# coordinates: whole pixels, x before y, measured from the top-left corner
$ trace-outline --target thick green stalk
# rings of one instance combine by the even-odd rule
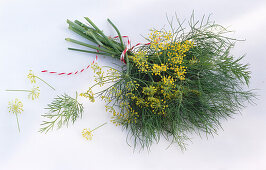
[[[98,40],[96,36],[91,32],[93,31],[87,31],[88,34],[94,39],[97,44],[101,46],[106,48],[105,45],[102,44],[101,41]]]
[[[105,37],[102,37],[97,30],[93,29],[94,28],[89,27],[86,25],[77,20],[73,21],[76,23],[74,23],[69,20],[67,20],[67,22],[69,25],[69,29],[75,32],[81,36],[91,41],[104,47],[108,49],[111,47],[115,46],[119,51],[121,51],[125,48],[123,48],[119,45],[121,44],[114,41],[112,41],[113,45],[114,46],[110,45],[110,42],[106,41]],[[107,46],[109,45],[110,47]]]
[[[69,38],[67,38],[64,40],[74,43],[87,47],[97,50],[112,54],[117,54],[117,53],[110,50],[108,50],[103,48],[95,47],[97,46],[87,44],[76,40]]]
[[[85,24],[84,24],[81,22],[77,20],[76,20],[73,22],[81,26],[82,27],[84,27],[88,29],[89,30],[97,31],[93,28],[91,27],[90,27]]]
[[[92,42],[96,43],[91,37],[79,30],[71,26],[69,26],[69,29],[76,33],[84,38],[85,38]]]
[[[116,31],[119,37],[122,48],[123,49],[125,49],[123,42],[122,37],[119,31],[116,26],[112,23],[110,19],[107,19],[107,20],[113,27]]]
[[[76,24],[69,20],[67,20],[67,22],[70,26],[75,28],[79,30],[84,33],[85,32],[88,30],[84,29],[84,27],[79,26],[81,25]]]
[[[83,29],[85,28],[77,24],[72,22],[73,21],[67,20],[67,22],[69,25],[69,29],[70,29],[82,36],[87,39],[95,43],[100,45],[94,38],[93,36],[92,38],[91,29],[90,31],[85,29]]]
[[[91,20],[87,17],[84,18],[100,33],[98,34],[101,34],[108,43],[113,47],[115,51],[120,52],[115,46],[113,42],[107,37],[105,35]]]
[[[104,47],[105,48],[110,49],[108,50],[113,50],[113,48],[108,44],[110,43],[106,42],[104,38],[100,36],[97,32],[93,31],[87,31],[95,41],[99,41],[99,44],[98,42],[96,43]],[[120,50],[118,51],[123,51],[123,50],[119,44],[117,42],[113,41],[112,41],[114,46],[118,49]],[[101,43],[103,44],[100,44]]]
[[[110,55],[107,53],[103,53],[92,51],[85,50],[72,48],[67,48],[70,50],[76,51],[89,53],[103,55]]]

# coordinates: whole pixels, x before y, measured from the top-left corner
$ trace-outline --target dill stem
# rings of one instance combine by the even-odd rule
[[[152,82],[154,82],[153,77],[152,78],[151,74],[149,74],[147,75],[151,78]]]
[[[17,124],[19,132],[20,132],[20,128],[18,118],[17,113],[15,114],[16,116]]]
[[[91,132],[105,125],[106,124],[108,123],[106,122],[97,127],[92,130],[91,131]]]
[[[29,90],[5,90],[8,91],[21,91],[28,92],[32,92]]]
[[[53,87],[45,81],[39,77],[38,76],[34,76],[43,82],[47,85],[54,90],[56,89]]]
[[[129,74],[129,59],[127,54],[125,55],[126,59],[127,71],[126,72],[128,76]]]

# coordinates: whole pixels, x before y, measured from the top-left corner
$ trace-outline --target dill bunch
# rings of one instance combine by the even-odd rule
[[[121,126],[129,132],[128,140],[133,143],[134,148],[138,146],[149,149],[152,144],[159,141],[162,136],[170,142],[178,145],[181,149],[185,149],[187,142],[190,138],[189,135],[193,133],[211,135],[215,134],[221,126],[221,120],[232,117],[233,114],[238,113],[246,101],[251,102],[254,95],[252,91],[243,89],[249,84],[250,76],[250,72],[247,64],[241,63],[244,56],[235,59],[230,53],[230,51],[238,40],[225,36],[229,31],[221,25],[216,24],[208,19],[199,21],[194,21],[194,14],[188,22],[189,30],[185,29],[182,24],[177,18],[178,27],[174,29],[173,20],[169,21],[170,27],[169,31],[164,29],[158,30],[153,29],[146,39],[150,43],[138,46],[136,48],[128,50],[125,56],[126,62],[118,69],[106,67],[101,67],[96,65],[92,68],[96,74],[95,79],[96,83],[86,92],[80,95],[88,98],[92,101],[99,96],[106,102],[106,111],[112,114],[112,122],[118,126]],[[90,23],[90,27],[78,21],[72,22],[68,20],[69,28],[83,37],[95,43],[95,46],[67,38],[67,40],[77,44],[97,50],[97,52],[80,49],[76,49],[70,48],[70,50],[106,55],[119,59],[121,54],[125,48],[122,38],[118,30],[110,20],[107,21],[114,27],[118,35],[119,40],[108,38],[93,23],[90,19],[84,18]],[[92,92],[93,87],[107,85],[108,83],[109,87],[95,93]],[[108,69],[104,74],[103,68]]]
[[[78,104],[77,97],[78,95],[76,93],[76,98],[71,97],[66,94],[54,98],[56,99],[50,103],[46,109],[49,111],[43,115],[42,116],[48,120],[43,121],[41,129],[38,131],[47,133],[48,131],[52,130],[55,126],[59,129],[60,128],[64,125],[68,126],[70,122],[74,123],[77,119],[77,118],[82,117],[83,109],[83,105],[79,103]]]

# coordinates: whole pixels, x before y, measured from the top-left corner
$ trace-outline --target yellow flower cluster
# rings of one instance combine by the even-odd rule
[[[9,112],[15,114],[16,116],[18,129],[20,133],[20,130],[18,118],[18,114],[22,113],[24,111],[23,109],[23,105],[21,101],[18,101],[20,100],[16,98],[15,101],[13,101],[9,102],[9,107],[8,105]]]
[[[117,99],[122,99],[122,91],[119,89],[113,86],[112,86],[109,91],[109,92],[112,96],[116,96]],[[110,100],[110,97],[109,98]]]
[[[111,122],[117,125],[122,125],[132,123],[137,123],[144,109],[158,115],[166,116],[169,101],[176,98],[180,97],[184,92],[181,85],[179,83],[185,80],[185,75],[187,71],[187,65],[188,63],[192,64],[198,61],[194,58],[188,61],[186,57],[188,50],[194,47],[193,41],[189,41],[175,42],[174,37],[171,32],[153,30],[149,35],[150,44],[149,48],[136,50],[133,55],[129,55],[128,58],[133,65],[133,67],[139,71],[139,75],[144,77],[135,77],[129,73],[128,77],[124,79],[122,84],[118,86],[115,85],[108,88],[107,91],[101,94],[101,98],[107,103],[106,107],[106,111],[112,115]],[[96,76],[96,83],[101,86],[111,80],[116,80],[122,77],[118,70],[112,69],[107,70],[107,76],[104,78],[102,68],[95,64],[91,66]],[[86,93],[82,93],[81,95],[88,98],[94,103],[94,95],[90,89]]]
[[[157,89],[153,86],[148,86],[150,87],[143,87],[143,89],[142,93],[149,96],[153,96],[156,92]]]
[[[183,60],[186,55],[185,53],[191,49],[194,45],[193,41],[189,41],[187,40],[184,42],[176,42],[170,45],[169,45],[167,54],[168,58],[168,60],[167,64],[168,68],[174,71],[176,78],[178,78],[181,80],[185,80],[185,76],[186,70],[187,68],[184,66],[182,66]]]
[[[88,99],[92,102],[95,102],[94,94],[91,89],[91,87],[89,90],[86,91],[88,92],[82,93],[79,95],[86,98],[90,98]]]
[[[171,32],[167,32],[163,30],[164,31],[152,30],[151,29],[151,33],[147,34],[149,35],[150,45],[151,48],[154,49],[155,52],[159,52],[160,55],[164,49],[165,50],[166,50],[173,37],[172,33]]]
[[[162,72],[167,70],[167,66],[163,64],[159,65],[157,64],[153,64],[152,70],[152,74],[156,75],[160,75],[161,73]]]
[[[147,63],[148,57],[148,56],[146,52],[141,50],[137,51],[134,55],[130,56],[128,56],[129,58],[130,59],[135,63],[139,70],[143,72],[147,72],[149,68],[148,61]]]
[[[126,88],[128,91],[132,91],[137,90],[140,85],[135,81],[128,81],[126,84]]]
[[[177,78],[180,80],[185,80],[185,76],[187,69],[186,67],[181,64],[183,64],[183,60],[186,55],[185,53],[189,51],[194,46],[194,42],[192,41],[187,40],[183,42],[172,42],[173,36],[170,32],[153,30],[152,31],[149,35],[150,44],[150,48],[154,50],[155,52],[154,56],[158,55],[158,56],[162,55],[164,51],[165,51],[167,58],[168,58],[166,63],[165,64],[161,63],[160,65],[155,63],[153,64],[149,64],[148,59],[147,53],[145,50],[141,50],[137,51],[135,55],[129,57],[136,64],[140,71],[145,72],[152,72],[153,75],[161,75],[161,72],[166,72],[164,71],[170,70],[174,71],[175,78]],[[195,62],[195,60],[194,60],[190,62]]]
[[[101,96],[101,99],[105,101],[106,102],[110,103],[112,101],[110,97],[105,96]]]
[[[29,70],[29,75],[28,73],[27,77],[31,82],[32,83],[36,83],[36,77],[32,71],[33,70]]]
[[[33,100],[39,98],[40,92],[39,87],[33,87],[31,91],[30,89],[29,92],[28,98],[31,98]]]
[[[29,70],[29,75],[28,73],[27,78],[32,82],[30,83],[35,84],[36,83],[36,79],[38,79],[47,85],[54,90],[56,89],[53,87],[45,81],[39,77],[34,74],[32,70]]]
[[[115,124],[116,126],[121,125],[125,123],[137,123],[137,119],[139,116],[138,112],[135,111],[128,103],[124,103],[123,105],[127,104],[126,105],[126,107],[124,107],[121,111],[121,113],[114,111],[116,110],[112,107],[114,106],[106,106],[106,110],[110,112],[113,115],[111,119],[111,122]]]
[[[88,140],[92,140],[92,135],[93,137],[92,131],[89,129],[85,128],[84,130],[83,128],[82,135],[83,137]]]
[[[113,106],[110,106],[106,105],[105,108],[106,108],[106,112],[112,113],[113,116],[119,115],[118,111],[117,113]]]
[[[160,98],[160,90],[158,90],[158,87],[150,85],[150,86],[142,88],[142,95],[138,96],[136,95],[132,92],[128,92],[125,96],[129,98],[127,99],[131,99],[137,107],[142,108],[150,108],[154,114],[165,114],[164,108],[168,107],[165,100]],[[130,107],[130,105],[126,106],[129,107]],[[132,113],[132,110],[131,111]]]
[[[107,76],[109,76],[113,81],[120,78],[120,74],[119,73],[116,69],[111,68],[107,70]]]
[[[92,130],[88,129],[87,128],[83,129],[82,134],[83,137],[88,140],[92,140],[92,136],[93,136],[92,132],[106,124],[108,123],[106,122],[97,127]]]
[[[95,74],[96,72],[96,75],[94,75],[95,81],[99,86],[103,86],[104,84],[104,71],[102,71],[102,68],[96,63],[94,63],[91,67]]]
[[[171,91],[175,86],[174,82],[174,78],[170,76],[166,77],[165,75],[162,79],[161,84],[161,92],[164,96],[169,95],[171,95],[172,91]]]
[[[185,76],[187,69],[183,64],[183,61],[186,54],[194,45],[193,41],[176,42],[172,42],[174,37],[170,32],[153,30],[149,35],[150,44],[150,48],[154,53],[152,57],[157,58],[163,54],[164,54],[164,58],[163,62],[159,59],[160,63],[149,62],[147,52],[144,50],[138,51],[135,56],[131,56],[132,62],[136,64],[139,70],[144,73],[153,75],[158,76],[153,84],[142,88],[141,95],[140,93],[139,84],[135,82],[128,82],[126,86],[128,91],[125,96],[137,107],[142,108],[150,108],[154,114],[165,114],[165,110],[168,106],[166,101],[180,96],[182,92],[175,83],[178,80],[185,80]]]
[[[16,98],[14,101],[9,102],[8,106],[9,110],[10,113],[19,114],[23,112],[23,105],[21,101],[18,101],[20,100]]]

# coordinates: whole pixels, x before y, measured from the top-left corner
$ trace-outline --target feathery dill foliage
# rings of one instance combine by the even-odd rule
[[[117,125],[121,126],[129,132],[128,138],[132,142],[134,147],[139,146],[149,149],[152,143],[159,141],[162,136],[172,143],[176,143],[181,149],[185,149],[186,144],[189,139],[189,134],[194,133],[199,134],[203,132],[210,135],[217,132],[217,129],[221,127],[220,123],[222,119],[226,119],[236,113],[243,107],[245,101],[251,101],[253,95],[252,91],[247,91],[243,90],[244,86],[249,84],[250,74],[248,70],[248,65],[240,63],[243,57],[236,59],[230,54],[230,51],[238,40],[225,36],[229,31],[225,28],[208,20],[194,21],[193,14],[189,22],[189,30],[185,29],[182,23],[177,19],[178,27],[174,28],[173,21],[169,21],[170,25],[170,32],[164,29],[160,30],[153,29],[147,38],[150,44],[142,45],[128,51],[126,55],[126,65],[121,66],[121,69],[109,68],[106,75],[100,66],[96,66],[92,67],[96,75],[95,79],[96,83],[86,92],[81,94],[81,96],[87,97],[94,103],[94,96],[102,98],[106,103],[106,110],[112,114],[112,122]],[[96,47],[85,43],[70,39],[65,39],[80,45],[98,50],[99,52],[90,51],[78,49],[70,49],[84,52],[101,54],[119,58],[124,48],[123,41],[117,28],[108,20],[118,33],[119,41],[108,38],[87,18],[86,19],[92,26],[85,25],[78,21],[72,22],[68,21],[70,29],[87,39],[95,43]],[[97,85],[101,85],[112,83],[109,87],[99,92],[93,93],[91,89]]]
[[[56,125],[58,129],[62,127],[63,125],[67,125],[68,127],[69,122],[75,123],[73,122],[75,122],[77,118],[81,117],[83,112],[83,105],[77,102],[77,94],[75,99],[65,94],[55,98],[53,102],[50,105],[49,103],[47,108],[44,108],[48,110],[48,112],[42,116],[49,120],[43,121],[44,122],[40,125],[43,126],[40,130],[40,132],[44,132],[46,133],[50,130],[52,130]]]

